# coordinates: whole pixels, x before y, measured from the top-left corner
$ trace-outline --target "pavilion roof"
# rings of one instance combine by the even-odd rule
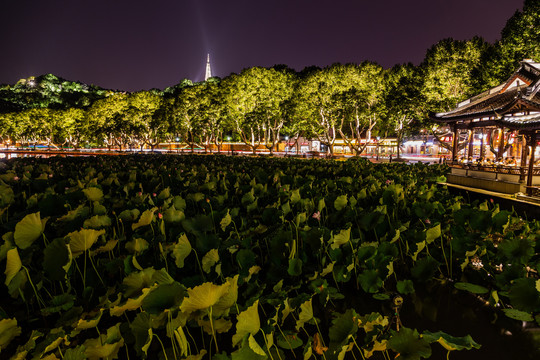
[[[504,83],[498,86],[473,97],[462,102],[454,109],[448,112],[430,114],[430,118],[439,122],[458,122],[487,119],[498,121],[502,123],[516,126],[520,120],[525,121],[524,126],[535,126],[540,129],[540,116],[535,116],[526,119],[516,113],[523,114],[524,111],[533,112],[540,112],[540,63],[533,62],[532,60],[523,60],[518,70]]]

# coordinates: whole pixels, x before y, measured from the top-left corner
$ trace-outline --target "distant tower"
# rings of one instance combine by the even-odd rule
[[[205,78],[204,80],[206,81],[210,78],[212,77],[211,67],[210,62],[210,56],[211,55],[207,54],[207,61],[206,65]]]

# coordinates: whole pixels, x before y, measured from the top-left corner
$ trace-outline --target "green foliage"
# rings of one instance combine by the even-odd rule
[[[423,358],[429,358],[431,355],[431,348],[428,341],[424,338],[420,337],[416,329],[415,330],[403,327],[388,341],[388,347],[399,354],[399,358],[406,360],[419,360]]]
[[[429,311],[429,300],[422,299],[424,289],[445,290],[456,288],[468,291],[493,305],[499,304],[510,319],[534,319],[539,313],[537,276],[530,269],[539,269],[534,240],[540,224],[518,219],[512,211],[500,215],[498,207],[466,203],[433,183],[448,170],[440,165],[410,164],[372,164],[368,162],[208,156],[145,156],[27,159],[11,159],[1,175],[26,177],[26,182],[4,182],[14,195],[0,219],[5,232],[0,249],[6,292],[3,318],[16,320],[20,335],[9,340],[7,353],[26,350],[31,358],[50,354],[70,356],[151,357],[156,350],[184,357],[227,349],[220,357],[297,357],[325,353],[328,358],[367,355],[390,350],[404,358],[419,359],[429,354],[431,341],[456,350],[477,347],[469,338],[455,338],[440,332],[421,334],[396,324],[400,302],[414,303],[420,311]],[[36,209],[47,197],[55,197],[58,207],[43,219]],[[53,174],[46,188],[28,185],[41,181],[42,172]],[[32,319],[43,318],[56,328],[44,328]],[[490,219],[484,226],[471,219],[477,215]]]

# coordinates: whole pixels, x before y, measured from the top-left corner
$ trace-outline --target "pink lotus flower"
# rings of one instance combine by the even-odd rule
[[[386,185],[390,185],[388,184],[392,183],[392,180],[388,180],[390,179],[386,180]]]
[[[319,211],[315,212],[312,216],[312,218],[316,219],[316,220],[320,221],[320,218],[321,216]]]
[[[153,193],[152,196],[155,197],[158,195],[155,193]]]
[[[424,223],[425,222],[427,224],[431,224],[430,220],[429,219],[425,219]]]
[[[16,175],[13,179],[13,181],[17,181],[21,179],[17,176]]]
[[[158,218],[161,219],[162,219],[163,216],[162,213],[158,213]]]
[[[138,192],[137,195],[138,196],[142,196],[142,192]]]

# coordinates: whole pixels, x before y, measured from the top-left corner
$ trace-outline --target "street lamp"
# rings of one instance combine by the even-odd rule
[[[229,150],[232,156],[233,153],[232,148],[232,144],[230,143],[231,139],[231,136],[227,135],[225,139],[226,139],[226,140],[229,144]]]
[[[289,140],[289,136],[285,136],[286,145],[285,147],[285,151],[287,157],[288,154],[288,149],[289,145],[288,140]]]

